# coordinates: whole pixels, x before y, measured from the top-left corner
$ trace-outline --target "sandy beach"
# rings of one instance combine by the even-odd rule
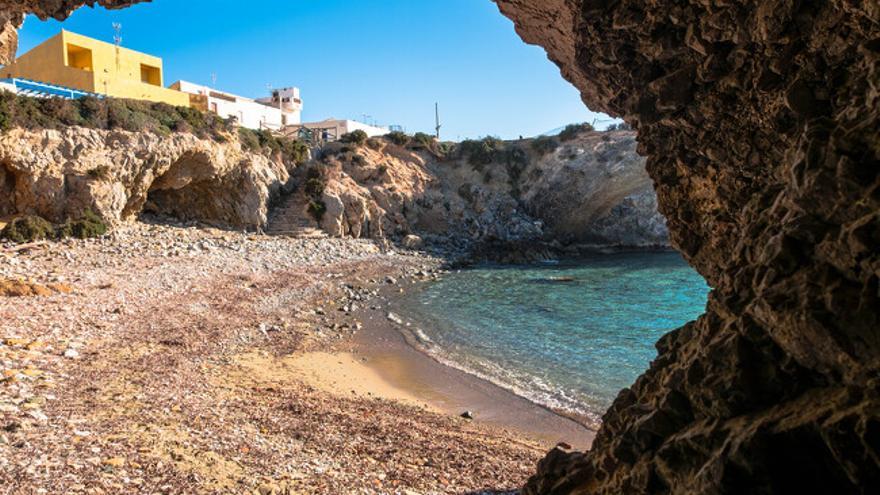
[[[415,253],[384,252],[371,241],[266,237],[206,228],[139,224],[122,227],[106,239],[39,244],[22,250],[0,245],[0,279],[39,289],[34,297],[0,297],[0,483],[11,493],[183,493],[459,493],[512,490],[523,484],[543,454],[560,439],[581,445],[590,442],[590,431],[483,381],[443,366],[409,347],[385,317],[387,298],[436,273],[438,260]],[[473,411],[475,421],[458,417],[463,410]]]

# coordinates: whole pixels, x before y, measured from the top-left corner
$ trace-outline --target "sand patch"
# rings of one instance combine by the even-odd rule
[[[414,394],[389,383],[374,370],[354,355],[346,353],[310,352],[278,358],[260,353],[251,353],[239,356],[235,361],[245,372],[249,379],[254,380],[258,385],[283,387],[285,382],[296,381],[305,383],[317,389],[337,396],[393,400],[402,403],[436,411],[438,410]]]

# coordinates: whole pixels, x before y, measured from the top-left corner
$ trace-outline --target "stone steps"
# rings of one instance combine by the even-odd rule
[[[282,203],[270,212],[266,233],[270,235],[275,235],[302,238],[322,238],[327,237],[313,217],[308,212],[309,200],[303,194],[293,193],[284,199]]]

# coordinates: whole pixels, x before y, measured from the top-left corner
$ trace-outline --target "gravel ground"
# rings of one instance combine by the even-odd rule
[[[104,239],[40,244],[25,250],[0,245],[0,295],[6,285],[25,297],[0,297],[0,493],[278,493],[365,494],[504,493],[523,484],[543,452],[538,445],[515,434],[388,401],[336,397],[314,389],[273,363],[288,355],[307,350],[332,350],[360,327],[349,314],[375,297],[379,286],[405,278],[434,276],[440,261],[420,254],[385,251],[371,241],[267,237],[211,229],[138,223],[121,227]]]

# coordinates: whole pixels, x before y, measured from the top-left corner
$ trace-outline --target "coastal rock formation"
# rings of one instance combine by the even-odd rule
[[[648,247],[663,246],[668,243],[664,219],[658,212],[651,181],[645,170],[644,159],[637,155],[633,132],[585,132],[545,152],[534,151],[533,140],[505,142],[506,155],[519,157],[515,166],[501,162],[472,164],[466,155],[437,156],[423,149],[397,145],[384,139],[375,139],[363,146],[332,144],[323,149],[323,156],[315,167],[321,171],[323,212],[320,218],[320,227],[331,236],[342,237],[401,238],[413,233],[430,237],[459,240],[467,243],[532,241],[541,240],[592,246]],[[293,199],[301,219],[308,215],[309,201]],[[283,223],[290,224],[290,218],[280,218]]]
[[[502,12],[513,20],[523,40],[543,46],[592,108],[620,116],[635,126],[674,243],[714,288],[704,316],[661,339],[657,358],[632,387],[622,391],[608,412],[590,453],[553,451],[541,464],[525,493],[873,493],[880,490],[880,381],[880,196],[880,4],[837,0],[822,2],[760,1],[741,2],[669,1],[495,0]]]
[[[144,211],[170,215],[183,220],[197,220],[223,226],[255,229],[265,224],[269,202],[280,193],[290,178],[288,167],[280,161],[258,154],[242,151],[240,143],[231,136],[226,143],[200,138],[188,133],[172,133],[166,136],[150,133],[136,133],[71,127],[63,130],[30,131],[16,128],[0,134],[0,216],[34,214],[55,222],[78,217],[87,209],[112,222],[131,220]]]
[[[569,140],[561,142],[557,149],[533,160],[523,172],[517,187],[521,201],[529,213],[542,221],[549,238],[569,243],[608,246],[639,247],[668,246],[668,233],[664,218],[658,211],[652,182],[645,169],[645,159],[637,153],[635,133],[628,131],[609,132],[583,132]]]

